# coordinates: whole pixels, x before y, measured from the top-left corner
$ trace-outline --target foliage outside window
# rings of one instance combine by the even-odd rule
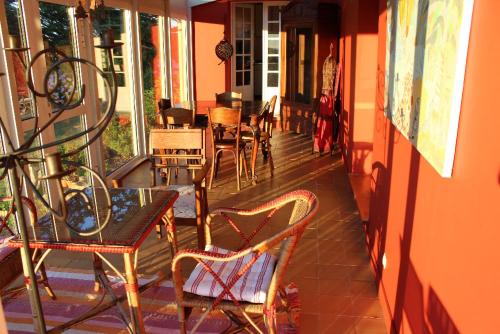
[[[17,96],[19,107],[19,111],[21,119],[27,119],[33,117],[35,112],[35,106],[33,97],[27,86],[25,79],[25,69],[23,63],[25,64],[29,61],[26,53],[20,53],[8,52],[6,57],[10,57],[13,64],[13,68],[15,80],[15,86],[13,90]],[[25,35],[21,10],[20,9],[19,0],[5,0],[4,3],[7,20],[8,36],[8,47],[25,47],[26,45]]]
[[[155,126],[157,122],[158,106],[157,102],[163,95],[164,90],[162,76],[162,55],[160,29],[160,19],[158,16],[144,13],[140,13],[139,19],[140,23],[141,49],[143,77],[144,94],[143,94],[146,137],[148,139],[150,128]]]
[[[120,42],[124,44],[120,47],[114,48],[112,52],[114,69],[117,75],[118,95],[115,115],[104,132],[102,137],[104,149],[105,169],[107,174],[120,167],[133,157],[137,150],[134,133],[135,111],[135,103],[133,91],[133,84],[130,78],[130,72],[131,50],[129,37],[125,28],[125,24],[130,24],[126,11],[119,9],[107,7],[105,11],[105,18],[101,20],[94,20],[94,44],[98,46],[101,42],[99,37],[101,33],[111,28],[114,32],[114,36],[115,42]],[[110,75],[111,71],[110,64],[106,56],[101,49],[96,49],[95,54],[97,64],[106,72]],[[105,94],[104,82],[98,75],[98,89],[99,99],[104,105],[109,97]]]

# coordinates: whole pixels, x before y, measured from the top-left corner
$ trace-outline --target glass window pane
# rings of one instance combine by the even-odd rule
[[[280,26],[279,23],[269,23],[268,26],[268,34],[272,36],[269,37],[276,35],[278,35],[280,30]]]
[[[131,75],[130,64],[131,59],[130,48],[130,41],[124,25],[131,23],[126,21],[126,16],[124,10],[107,7],[105,18],[99,21],[94,20],[94,44],[98,45],[101,43],[99,35],[110,28],[114,30],[116,42],[123,42],[122,46],[114,49],[113,54],[114,69],[117,75],[118,96],[115,115],[104,132],[102,138],[104,147],[105,167],[107,174],[121,166],[134,156],[137,151],[137,143],[135,130],[135,111],[134,92],[130,76]],[[111,75],[109,63],[110,63],[106,53],[96,47],[95,52],[96,64],[103,69],[109,75]],[[101,103],[106,104],[110,97],[106,95],[104,80],[98,75],[98,96]]]
[[[236,86],[242,86],[243,84],[243,72],[236,72]]]
[[[271,21],[278,21],[279,19],[279,6],[269,6],[268,9],[268,20]]]
[[[170,49],[172,81],[172,104],[179,104],[188,101],[188,70],[187,51],[188,47],[187,42],[187,23],[185,20],[175,19],[171,19],[170,34]]]
[[[251,34],[252,28],[251,24],[245,24],[244,27],[244,38],[248,38],[247,39],[251,38]]]
[[[278,73],[268,73],[267,82],[267,86],[270,87],[278,87],[278,80],[279,78]]]
[[[268,57],[268,70],[271,71],[278,71],[279,69],[279,57]]]
[[[236,54],[242,54],[244,52],[243,49],[243,40],[237,40],[236,43]]]
[[[68,56],[75,55],[73,16],[70,14],[69,7],[62,5],[45,2],[39,2],[40,18],[44,48],[54,47]],[[76,101],[79,97],[80,78],[78,65],[75,66],[75,73],[69,63],[59,66],[56,71],[50,73],[49,82],[49,88],[55,88],[55,90],[51,95],[54,102],[55,106],[67,104],[71,101]],[[61,57],[54,54],[45,57],[46,61],[48,67],[57,61]]]
[[[28,165],[28,171],[31,180],[36,180],[45,175],[43,163],[32,163]],[[47,181],[43,180],[37,184],[37,190],[47,202],[49,201],[48,194],[48,188]],[[35,195],[34,198],[34,202],[37,210],[37,214],[40,218],[49,212],[47,208],[43,204]],[[41,151],[36,151],[29,154],[29,158],[41,158],[42,156]],[[33,130],[25,131],[23,135],[25,142],[32,136]],[[40,145],[40,137],[36,137],[30,147],[35,147]]]
[[[158,106],[157,102],[163,97],[164,87],[164,82],[162,79],[162,67],[164,58],[161,51],[160,29],[160,19],[158,16],[142,13],[140,13],[139,18],[140,23],[142,66],[144,90],[143,94],[144,98],[144,113],[146,129],[146,138],[149,138],[149,129],[157,124]]]
[[[15,79],[15,86],[13,90],[17,97],[19,105],[19,111],[21,119],[25,119],[33,117],[35,114],[35,106],[33,97],[27,86],[25,78],[25,68],[23,64],[27,64],[28,60],[26,51],[17,53],[13,52],[8,52],[6,56],[11,57]],[[26,43],[22,15],[18,0],[5,0],[4,3],[7,20],[7,25],[9,36],[7,47],[26,47]]]
[[[63,139],[80,132],[84,130],[84,121],[82,116],[75,116],[68,119],[54,123],[55,138],[58,140]],[[90,174],[79,167],[75,172],[63,178],[63,188],[81,189],[90,185]],[[70,152],[82,146],[85,142],[85,138],[81,137],[58,146],[57,149],[62,154]],[[65,159],[80,163],[81,165],[88,166],[88,150],[85,149],[76,154],[77,155]]]
[[[245,24],[249,24],[251,25],[252,18],[251,16],[252,12],[251,8],[244,8],[244,20]]]
[[[242,70],[243,68],[243,56],[237,56],[236,59],[236,70]]]
[[[279,40],[268,40],[268,54],[279,54]]]
[[[250,85],[251,77],[251,72],[249,71],[245,71],[244,74],[244,85]]]
[[[250,54],[251,52],[251,40],[244,40],[244,53],[246,54]]]
[[[6,228],[0,229],[0,237],[9,237],[12,233],[17,234],[17,227],[14,219],[14,215],[11,215],[7,221],[7,225],[10,231]],[[10,197],[11,193],[8,177],[4,177],[4,178],[0,180],[0,198]],[[0,216],[4,218],[11,206],[11,201],[2,201],[0,204]],[[0,138],[0,153],[4,154],[3,146]]]
[[[244,69],[247,70],[251,69],[251,57],[249,56],[245,56],[244,59]]]

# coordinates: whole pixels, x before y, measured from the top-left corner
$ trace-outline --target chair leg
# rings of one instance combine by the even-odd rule
[[[41,282],[44,287],[46,291],[48,296],[53,300],[56,300],[56,296],[49,284],[48,279],[46,272],[45,265],[42,263],[40,267],[40,274]]]
[[[264,316],[264,323],[269,334],[276,334],[277,332],[275,325],[275,319],[274,317]]]
[[[157,239],[161,239],[162,237],[161,224],[159,223],[155,225],[157,226],[156,227]]]
[[[245,170],[246,181],[249,181],[248,167],[247,163],[246,154],[246,150],[244,149],[242,151],[244,171]]]
[[[237,186],[237,191],[240,191],[241,187],[240,186],[240,165],[237,151],[233,151],[234,157],[235,155],[236,164],[236,168]]]
[[[185,308],[183,307],[178,307],[178,318],[179,324],[180,334],[185,334],[187,333],[186,324],[186,315]]]
[[[271,145],[269,141],[267,143],[267,149],[269,161],[271,176],[273,176],[274,166],[274,164],[271,151]]]
[[[208,188],[210,190],[212,187],[213,180],[215,176],[215,163],[217,156],[216,158],[216,153],[215,153],[212,159],[211,164],[211,175]]]
[[[220,163],[222,152],[223,151],[217,151],[216,155],[215,153],[215,157],[214,159],[216,160],[215,171],[215,177],[217,177],[219,168],[220,167]]]

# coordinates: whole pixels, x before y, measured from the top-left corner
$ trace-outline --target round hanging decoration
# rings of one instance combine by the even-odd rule
[[[221,61],[219,65],[228,60],[233,54],[233,46],[224,38],[219,42],[215,48],[215,52],[217,56]]]

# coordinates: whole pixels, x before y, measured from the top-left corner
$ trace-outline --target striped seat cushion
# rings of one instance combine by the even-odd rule
[[[231,292],[238,301],[245,301],[253,303],[264,303],[274,270],[276,262],[276,257],[264,252],[250,268],[236,283],[231,289]],[[183,291],[203,296],[212,297],[217,297],[222,293],[223,289],[214,279],[212,275],[204,269],[202,265],[198,263],[188,279],[184,285]],[[229,262],[221,262],[207,261],[207,263],[223,282],[228,282],[252,259],[253,253]],[[221,254],[234,254],[234,252],[211,245],[207,245],[204,250]],[[223,299],[230,300],[232,299],[226,294]]]
[[[8,241],[14,237],[10,236],[12,237],[0,237],[0,262],[4,260],[6,258],[11,254],[18,250],[18,248],[13,248],[8,245]]]
[[[178,199],[174,202],[174,216],[178,218],[187,218],[196,219],[195,191],[194,185],[170,185],[166,188],[169,190],[173,190],[178,191],[179,195]]]

